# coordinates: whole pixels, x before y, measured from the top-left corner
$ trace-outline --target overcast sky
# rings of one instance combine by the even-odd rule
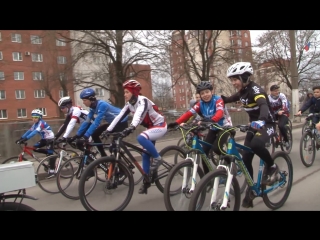
[[[252,44],[256,43],[256,39],[263,33],[268,30],[250,30],[251,42]]]

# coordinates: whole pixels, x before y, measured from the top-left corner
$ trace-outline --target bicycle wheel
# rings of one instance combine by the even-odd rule
[[[292,131],[292,123],[290,119],[288,117],[288,125],[291,131]]]
[[[133,195],[134,189],[134,180],[131,172],[125,163],[121,161],[117,161],[119,170],[123,173],[128,180],[129,186],[125,186],[125,185],[118,181],[118,175],[110,176],[110,178],[104,182],[98,182],[92,192],[88,195],[86,192],[88,181],[86,181],[86,177],[88,174],[99,166],[105,171],[105,175],[108,176],[108,167],[114,167],[116,162],[114,155],[109,157],[103,157],[89,164],[89,165],[83,173],[80,179],[79,186],[79,192],[80,200],[84,208],[88,211],[120,211],[124,210],[131,200]]]
[[[183,137],[179,139],[177,143],[177,146],[179,146],[184,143],[184,138]]]
[[[19,162],[19,156],[13,156],[15,157],[11,157],[3,161],[2,164],[12,163]],[[24,156],[22,157],[23,161],[27,161],[27,160]]]
[[[136,185],[140,183],[143,179],[143,175],[141,173],[136,167],[133,163],[130,162],[130,164],[128,164],[128,167],[131,171],[133,175],[134,181],[134,185]],[[139,163],[140,164],[142,164],[142,153],[134,149],[129,149],[129,150],[133,156]],[[129,186],[129,183],[127,179],[125,179],[123,183],[125,186]]]
[[[263,200],[267,207],[274,210],[279,208],[283,206],[287,199],[290,193],[292,185],[293,179],[293,169],[292,162],[289,155],[287,153],[278,151],[273,154],[272,153],[272,157],[279,168],[279,177],[278,181],[273,184],[272,186],[262,185],[262,189],[264,192],[263,196]],[[280,184],[278,188],[274,188],[274,184]]]
[[[183,161],[176,164],[170,171],[166,180],[164,188],[164,200],[165,206],[168,211],[183,211],[188,210],[189,203],[192,193],[190,190],[192,182],[198,183],[204,175],[203,171],[199,165],[197,171],[197,175],[195,179],[192,178],[194,167],[193,160],[187,159]]]
[[[289,126],[285,126],[287,134],[289,144],[289,148],[288,149],[284,146],[286,145],[280,144],[281,150],[287,153],[288,155],[291,152],[292,148],[293,141],[292,138],[292,132]],[[283,143],[283,136],[281,136],[282,141]]]
[[[153,177],[155,184],[159,190],[159,191],[163,193],[164,189],[165,182],[170,170],[171,170],[173,166],[182,161],[186,159],[186,154],[184,150],[178,146],[168,146],[162,149],[159,154],[162,158],[163,162],[159,167],[154,173]]]
[[[55,164],[58,164],[59,160],[59,156],[55,155],[52,155],[47,157],[42,160],[41,161],[38,166],[36,171],[37,179],[38,186],[44,191],[48,193],[58,193],[60,192],[57,185],[56,176],[52,176],[52,177],[48,179],[48,172],[50,168],[50,162],[51,158],[54,162],[55,160]],[[58,169],[54,170],[57,171],[57,170]]]
[[[88,165],[81,167],[82,163],[82,157],[76,157],[68,160],[64,162],[58,171],[56,175],[57,185],[59,190],[61,194],[67,198],[75,200],[79,199],[78,187],[80,178],[84,170],[84,168],[86,168],[96,161],[94,161]],[[88,183],[86,186],[86,194],[89,194],[94,188],[97,182],[97,176],[96,178],[97,173],[95,168],[95,171],[91,172],[91,176],[93,176],[88,179]]]
[[[300,140],[300,158],[304,166],[308,167],[312,166],[315,159],[316,148],[314,139],[312,139],[313,137],[312,133],[309,131],[305,131],[307,132],[304,132]]]
[[[230,185],[230,190],[232,189],[234,194],[232,196],[230,193],[228,197],[225,193],[225,189],[227,180],[227,172],[223,169],[217,169],[210,172],[205,175],[200,181],[197,185],[194,192],[191,197],[188,209],[190,211],[219,211],[224,210],[239,211],[240,207],[240,203],[241,197],[239,185],[236,177],[233,177],[232,181]],[[226,209],[220,209],[224,198],[228,198],[228,204]],[[216,179],[218,184],[217,188],[213,190],[214,183]],[[213,202],[213,194],[216,194],[216,198]]]
[[[67,155],[63,158],[68,159],[69,159],[80,156],[77,151],[70,149],[64,149],[65,152],[66,150]]]
[[[0,203],[0,211],[36,211],[35,209],[29,206],[22,203],[16,202],[2,202],[4,203]]]
[[[98,166],[97,171],[97,180],[100,180],[98,181],[104,182],[105,180],[104,171],[102,171]],[[95,158],[97,159],[101,158],[101,155],[97,147],[95,145],[91,150],[93,151],[91,151]],[[107,155],[109,152],[109,147],[104,147],[104,150]]]
[[[305,121],[305,123],[303,125],[301,131],[302,129],[302,136],[306,130],[309,126],[309,121]]]
[[[275,152],[275,140],[273,134],[270,138],[269,142],[268,142],[265,144],[266,150],[267,148],[270,153],[271,154]]]

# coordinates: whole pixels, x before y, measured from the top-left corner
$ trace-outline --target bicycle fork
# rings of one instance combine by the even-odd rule
[[[182,190],[183,193],[193,193],[196,185],[197,184],[196,180],[196,176],[199,163],[198,158],[198,154],[196,153],[194,158],[187,156],[188,157],[184,160],[191,160],[193,164],[193,170],[191,178],[191,184],[190,189],[187,188],[188,184],[188,180],[190,179],[190,170],[188,167],[184,167],[183,173]]]

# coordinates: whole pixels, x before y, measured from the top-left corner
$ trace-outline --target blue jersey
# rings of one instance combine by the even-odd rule
[[[44,139],[52,139],[54,138],[54,134],[51,128],[44,120],[40,119],[39,120],[38,122],[33,124],[29,130],[20,138],[24,138],[29,139],[31,138],[37,134],[41,135],[41,138]]]
[[[83,135],[88,138],[90,137],[100,124],[102,120],[104,120],[110,124],[114,119],[120,113],[121,109],[114,106],[106,102],[101,100],[97,100],[96,108],[90,108],[89,113],[87,116],[86,121],[85,121],[81,124],[79,129],[77,133],[78,137]],[[124,122],[128,120],[128,118],[126,115],[125,117],[121,119],[121,122]],[[84,134],[84,131],[88,128],[88,129]],[[91,123],[92,122],[90,121],[94,119],[95,120]],[[97,116],[94,118],[95,113]],[[88,127],[90,125],[89,129]]]

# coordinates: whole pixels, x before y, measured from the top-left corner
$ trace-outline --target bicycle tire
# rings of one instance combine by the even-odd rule
[[[292,131],[292,122],[288,117],[288,125],[291,131]]]
[[[121,160],[117,161],[118,166],[125,175],[127,177],[129,185],[125,187],[123,184],[118,184],[117,186],[113,186],[109,189],[107,189],[109,183],[111,184],[115,184],[115,182],[107,182],[109,181],[99,183],[99,185],[103,184],[103,188],[97,188],[97,190],[93,191],[90,194],[86,194],[84,188],[85,190],[86,176],[94,169],[98,167],[101,163],[107,170],[110,165],[114,165],[116,162],[115,156],[110,156],[108,157],[103,157],[89,164],[83,173],[80,179],[79,186],[79,191],[80,201],[84,208],[88,211],[98,211],[97,207],[93,206],[94,203],[101,204],[105,207],[109,204],[111,200],[115,200],[117,205],[114,209],[108,211],[121,211],[125,209],[130,202],[132,198],[134,190],[134,180],[131,172],[128,168],[126,163]],[[113,196],[116,191],[123,193],[123,189],[127,189],[128,192],[126,196],[117,197]],[[102,197],[97,197],[97,194],[102,193]],[[92,197],[89,195],[92,193],[96,194]],[[110,196],[110,200],[106,199]],[[122,189],[120,186],[124,186]],[[103,202],[104,199],[107,202]],[[113,179],[113,177],[110,178]]]
[[[302,129],[302,135],[303,135],[305,131],[309,126],[309,121],[305,121],[305,123],[303,125],[301,131]]]
[[[183,177],[183,172],[184,172],[183,168],[190,168],[192,169],[187,172],[190,174],[188,180],[192,181],[193,164],[192,160],[188,159],[187,159],[182,162],[177,163],[170,171],[166,179],[165,185],[164,188],[164,201],[167,211],[176,211],[176,209],[182,210],[183,211],[188,210],[189,203],[190,197],[193,194],[185,191],[189,191],[188,186],[190,189],[191,185],[191,182],[187,182],[187,190],[186,188],[182,189],[181,184],[177,186],[179,188],[174,187],[174,191],[171,191],[171,186],[173,181],[177,174],[178,174]],[[203,171],[200,166],[198,166],[197,171],[197,173],[201,179],[204,175]],[[175,198],[179,198],[179,203],[175,206],[173,205],[176,205],[172,203],[175,201],[171,198],[177,199]],[[180,208],[186,205],[186,209],[182,209]],[[180,180],[180,183],[182,183],[182,180]]]
[[[163,162],[159,167],[154,173],[153,177],[155,184],[160,192],[163,193],[164,189],[165,182],[168,175],[173,166],[182,161],[186,159],[186,153],[181,147],[174,145],[171,146],[168,146],[162,149],[159,153],[159,154],[162,158]]]
[[[140,171],[136,168],[134,164],[130,164],[130,167],[128,164],[128,168],[132,171],[133,175],[134,181],[134,185],[136,185],[140,183],[143,179],[143,176]],[[139,157],[141,158],[140,161],[142,164],[142,153],[134,149],[127,149],[131,152],[134,152],[139,154],[140,155]],[[126,186],[129,186],[129,183],[126,180],[122,183]],[[133,171],[134,169],[137,171]],[[135,158],[134,154],[133,155]]]
[[[274,135],[271,135],[270,139],[268,143],[266,143],[266,147],[270,153],[271,154],[273,154],[275,151],[275,139]]]
[[[35,209],[25,204],[17,202],[2,202],[4,203],[0,203],[0,211],[36,211]]]
[[[84,163],[80,162],[82,161],[82,157],[76,157],[68,160],[63,163],[59,169],[56,175],[56,179],[58,188],[61,194],[67,198],[75,200],[77,200],[81,197],[79,197],[78,188],[80,179],[79,180],[78,176],[80,173],[80,178],[83,172],[78,172],[84,170],[84,168],[80,166]],[[87,191],[87,194],[91,194],[90,193],[94,188],[97,182],[97,173],[96,168],[93,175],[89,180],[91,185]],[[89,165],[85,166],[85,168],[86,168],[96,161],[92,161]]]
[[[212,192],[208,192],[208,188],[209,186],[209,190],[212,189],[213,184],[212,181],[217,177],[225,179],[227,178],[227,173],[225,169],[217,169],[215,170],[210,172],[205,175],[200,181],[195,189],[195,190],[191,196],[190,202],[189,204],[188,211],[200,211],[204,205],[205,198],[207,194],[208,193],[209,193],[211,199],[211,196]],[[235,211],[239,211],[240,207],[241,196],[240,189],[238,182],[235,176],[234,176],[232,180],[231,186],[233,187],[233,191],[234,193],[232,201],[234,202],[233,209],[231,210]],[[219,208],[212,209],[211,203],[208,209],[213,210],[219,210]],[[222,197],[224,196],[224,192],[226,191],[222,190]]]
[[[19,156],[16,156],[8,158],[1,163],[3,164],[12,163],[19,162]],[[24,156],[22,157],[23,161],[28,161],[28,158],[27,160]]]
[[[300,157],[301,161],[305,167],[309,167],[313,165],[315,159],[316,147],[315,140],[312,140],[313,136],[314,137],[312,133],[309,131],[305,131],[307,132],[304,132],[300,140]],[[307,157],[310,157],[310,161],[307,161],[305,157],[304,156],[304,151],[305,151],[308,153],[312,151],[311,155]],[[310,144],[307,143],[307,141],[310,141]]]
[[[184,138],[183,137],[179,139],[177,143],[177,146],[179,146],[184,143]]]
[[[278,209],[283,206],[289,196],[289,195],[291,191],[293,179],[293,169],[292,162],[290,158],[289,154],[279,151],[272,154],[272,158],[274,159],[275,163],[277,163],[280,171],[280,175],[281,177],[282,176],[283,178],[286,173],[288,177],[286,182],[281,186],[262,196],[264,202],[267,207],[273,210]],[[282,198],[276,202],[274,202],[270,199],[271,195],[277,197],[282,191],[286,191],[285,192]],[[287,166],[286,167],[282,166],[279,166],[279,161],[276,160],[280,158],[284,159]],[[264,185],[261,186],[262,190],[264,191],[266,190],[268,186]],[[288,172],[284,170],[283,170],[284,168],[289,171]],[[282,178],[280,177],[279,181],[278,182],[282,180]],[[285,186],[287,186],[285,190],[283,190]],[[273,188],[273,185],[269,187]]]
[[[285,126],[286,130],[289,143],[290,146],[289,149],[285,149],[287,148],[282,144],[280,146],[282,151],[287,152],[285,153],[290,154],[290,151],[291,153],[293,143],[292,138],[292,132],[289,126]],[[283,143],[283,136],[281,136],[281,139]]]

